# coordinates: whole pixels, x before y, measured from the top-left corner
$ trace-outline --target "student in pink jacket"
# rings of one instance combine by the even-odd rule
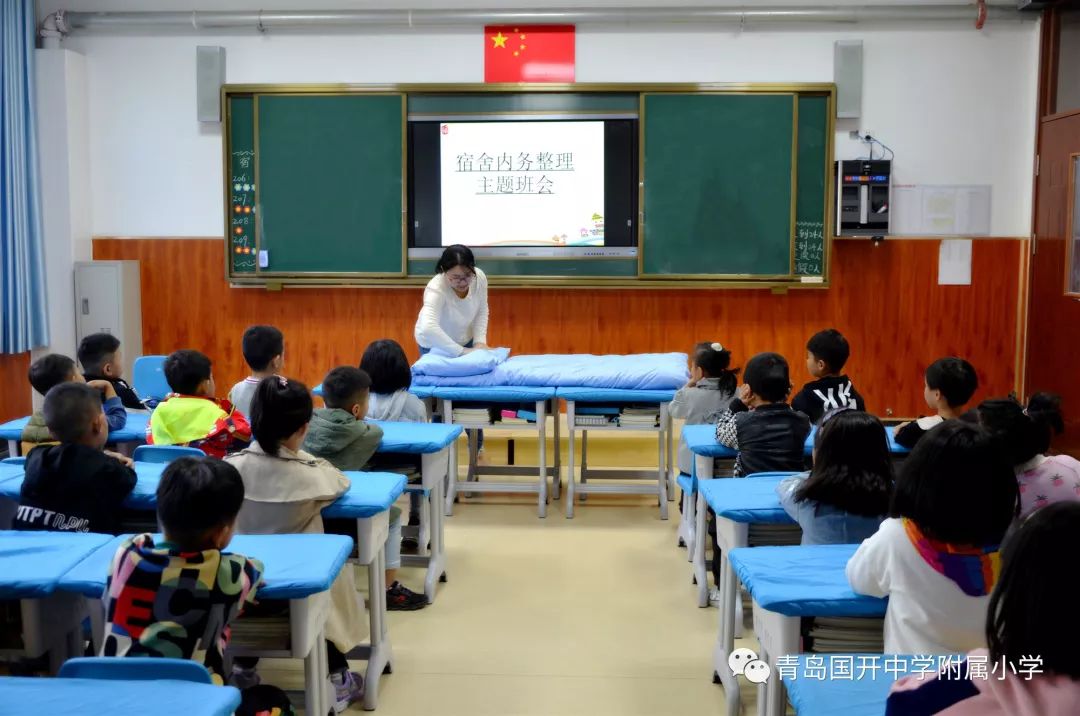
[[[1065,716],[1080,713],[1080,613],[1075,608],[1076,558],[1070,547],[1080,543],[1080,502],[1059,502],[1038,510],[1020,525],[1004,547],[1002,572],[990,599],[986,627],[988,648],[972,651],[959,671],[928,678],[909,676],[897,682],[887,702],[886,716],[937,714],[944,716]]]

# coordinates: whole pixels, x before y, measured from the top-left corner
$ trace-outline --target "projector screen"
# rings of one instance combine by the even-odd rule
[[[449,122],[439,124],[441,215],[441,246],[460,244],[475,246],[604,246],[605,176],[605,130],[603,121],[506,121],[477,123]]]

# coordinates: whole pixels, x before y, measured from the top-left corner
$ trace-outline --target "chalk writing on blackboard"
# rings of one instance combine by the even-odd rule
[[[821,276],[824,272],[824,251],[825,243],[823,222],[807,221],[796,221],[795,248],[795,258],[794,274],[799,275]]]

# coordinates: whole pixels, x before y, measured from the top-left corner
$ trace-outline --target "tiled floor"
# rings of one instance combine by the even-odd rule
[[[543,520],[536,517],[535,501],[523,496],[488,495],[459,505],[445,526],[451,570],[435,604],[420,612],[391,614],[391,633],[395,651],[394,673],[383,679],[377,713],[389,716],[421,714],[461,716],[532,714],[555,715],[720,714],[724,703],[722,688],[711,682],[711,656],[717,633],[717,610],[696,608],[685,549],[676,547],[677,506],[671,502],[671,520],[661,522],[654,502],[647,498],[591,495],[572,520],[564,519],[561,499]],[[301,677],[300,663],[266,663],[264,680],[290,687]],[[636,446],[612,440],[610,464],[625,462]],[[419,571],[402,570],[403,581],[416,589],[422,585]],[[743,688],[744,712],[753,713],[754,692]],[[601,465],[603,447],[590,445],[592,458]],[[488,451],[498,453],[498,443],[489,442]]]

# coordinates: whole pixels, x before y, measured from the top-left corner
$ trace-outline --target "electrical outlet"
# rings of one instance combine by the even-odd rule
[[[862,136],[861,132],[858,130],[849,130],[849,138],[856,141],[861,140]]]

